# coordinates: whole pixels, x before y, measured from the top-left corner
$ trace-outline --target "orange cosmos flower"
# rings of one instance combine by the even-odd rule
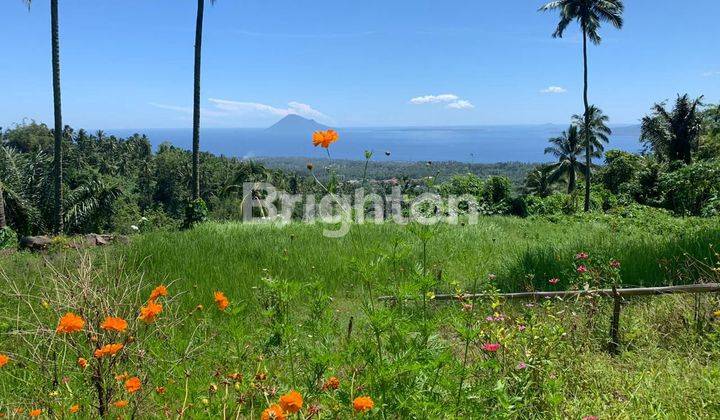
[[[374,403],[372,399],[368,396],[362,396],[356,398],[353,402],[353,407],[356,412],[365,412],[370,410],[374,408]]]
[[[164,285],[160,285],[155,288],[152,291],[150,295],[149,301],[154,301],[158,299],[159,297],[168,295],[168,291],[166,286]]]
[[[263,411],[261,416],[261,420],[285,420],[286,418],[285,414],[281,406],[277,404],[274,404],[267,408]]]
[[[229,301],[223,292],[217,290],[214,294],[214,298],[217,305],[220,310],[224,311],[229,305]]]
[[[115,331],[120,332],[124,332],[127,328],[128,324],[123,318],[115,317],[106,317],[102,324],[100,325],[101,329]]]
[[[84,358],[80,357],[77,362],[80,367],[84,369],[87,367],[88,363],[88,361]]]
[[[101,358],[107,356],[113,356],[117,354],[124,346],[120,343],[116,343],[114,344],[109,344],[105,345],[99,349],[95,349],[94,356],[97,358]]]
[[[287,394],[280,396],[279,402],[283,410],[289,413],[296,413],[302,408],[303,404],[303,399],[300,393],[294,390],[292,390]]]
[[[142,307],[140,310],[140,315],[139,319],[145,322],[149,323],[154,322],[155,318],[161,313],[163,308],[162,305],[154,301],[149,301],[146,306]]]
[[[2,367],[6,365],[9,361],[10,359],[7,355],[3,354],[0,354],[0,367]]]
[[[128,401],[126,400],[119,400],[112,403],[116,408],[122,408],[127,406],[128,405]]]
[[[137,376],[129,378],[126,382],[125,380],[125,387],[128,392],[132,394],[138,391],[142,388],[142,384],[140,379]]]
[[[323,384],[322,389],[323,390],[327,390],[331,389],[336,390],[339,388],[340,383],[338,378],[334,376],[330,378]]]
[[[42,414],[42,410],[40,409],[34,409],[30,411],[29,414],[30,417],[38,417]]]
[[[331,144],[335,142],[339,139],[339,134],[334,130],[330,129],[325,131],[317,131],[313,133],[312,140],[314,146],[320,146],[327,149]]]
[[[67,312],[64,316],[60,318],[58,325],[55,332],[62,333],[72,333],[80,331],[84,328],[85,323],[84,319],[77,315],[71,312]]]
[[[69,408],[69,412],[72,413],[77,413],[79,411],[80,407],[77,403]]]

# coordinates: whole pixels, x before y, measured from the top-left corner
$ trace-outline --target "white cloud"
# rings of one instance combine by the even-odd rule
[[[568,91],[564,88],[559,86],[550,86],[545,89],[541,90],[541,93],[558,94],[564,93]]]
[[[459,100],[448,104],[446,107],[452,109],[470,109],[474,108],[474,106],[470,101],[466,100]]]
[[[702,73],[703,78],[704,77],[707,77],[720,76],[720,71],[709,71]]]
[[[418,105],[422,104],[437,103],[444,103],[456,101],[460,98],[456,95],[452,94],[441,94],[439,95],[428,95],[412,98],[410,101],[410,103]]]
[[[431,95],[420,96],[410,99],[410,103],[415,105],[434,104],[444,103],[446,108],[453,109],[471,109],[475,107],[470,101],[463,99],[456,95],[447,93],[449,94]]]
[[[330,117],[306,104],[294,101],[289,102],[286,107],[276,107],[262,103],[233,101],[224,99],[209,98],[210,107],[201,109],[203,116],[221,119],[225,118],[230,119],[238,117],[282,117],[293,114],[326,122],[333,122]],[[150,103],[152,106],[163,109],[180,112],[187,114],[192,114],[192,108],[179,106],[161,104],[157,103]]]

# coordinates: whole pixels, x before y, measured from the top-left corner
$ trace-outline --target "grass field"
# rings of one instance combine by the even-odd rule
[[[21,253],[0,258],[3,288],[0,352],[10,359],[0,370],[0,408],[8,415],[40,408],[46,416],[63,417],[75,403],[84,417],[93,417],[104,399],[106,415],[132,417],[255,418],[290,390],[297,390],[305,399],[299,417],[456,418],[717,418],[720,414],[720,363],[720,338],[713,313],[720,308],[718,296],[639,298],[627,301],[622,312],[620,355],[606,353],[611,303],[595,298],[568,301],[504,302],[496,292],[532,289],[559,290],[609,280],[599,273],[614,273],[611,281],[629,285],[659,285],[698,280],[717,281],[716,256],[711,246],[720,244],[720,226],[716,220],[597,216],[589,218],[530,219],[484,218],[475,226],[402,227],[390,224],[356,226],[342,239],[324,238],[321,226],[294,224],[286,226],[207,223],[185,232],[154,232],[136,236],[130,244],[89,251],[67,251],[40,256]],[[153,286],[166,284],[170,294],[160,299],[164,310],[152,324],[136,320]],[[54,333],[58,318],[69,310],[88,320],[83,333],[67,336]],[[488,297],[475,302],[436,302],[435,292],[484,291]],[[96,328],[105,315],[121,316],[130,323],[123,334]],[[126,345],[116,358],[92,358],[92,351],[103,344],[120,341]],[[362,414],[353,411],[353,399],[369,395],[375,407]],[[138,376],[144,386],[136,393],[123,387],[123,373]],[[397,294],[414,298],[394,304],[378,303],[377,295]],[[230,302],[225,311],[216,307],[213,292],[222,290]],[[78,356],[91,360],[87,369],[77,367]],[[617,272],[604,269],[614,259],[621,263]],[[589,268],[588,275],[576,272],[581,263]],[[576,260],[579,252],[588,252],[588,259]],[[128,401],[127,407],[114,407],[117,401]],[[337,390],[328,380],[338,378]],[[98,398],[97,383],[105,392]]]

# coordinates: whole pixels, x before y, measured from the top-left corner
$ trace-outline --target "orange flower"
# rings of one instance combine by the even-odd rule
[[[168,295],[168,291],[166,286],[164,285],[160,285],[155,288],[152,291],[150,295],[149,301],[156,301],[159,297]]]
[[[7,355],[3,354],[0,354],[0,367],[2,367],[6,365],[9,361],[10,359]]]
[[[42,414],[42,410],[40,409],[34,409],[30,411],[29,414],[30,417],[38,417]]]
[[[94,356],[97,358],[101,358],[107,356],[113,356],[117,354],[124,346],[120,343],[116,343],[114,344],[109,344],[105,345],[99,349],[95,349]]]
[[[280,396],[279,402],[283,410],[290,413],[295,413],[299,411],[303,405],[303,399],[300,393],[294,390],[292,390],[287,394]]]
[[[338,378],[334,376],[330,378],[323,384],[322,389],[323,390],[327,390],[331,389],[336,390],[339,388],[340,383]]]
[[[128,401],[126,400],[119,400],[112,403],[116,408],[122,408],[128,405]]]
[[[79,411],[80,407],[77,403],[69,408],[69,412],[72,413],[77,413]]]
[[[325,131],[317,131],[313,133],[312,140],[314,146],[320,146],[327,149],[331,144],[335,142],[339,139],[339,134],[334,130],[330,129]]]
[[[277,404],[274,404],[262,411],[261,420],[285,420],[286,418],[285,414],[283,411],[282,407]]]
[[[81,317],[71,312],[67,312],[64,316],[60,318],[58,325],[55,332],[62,333],[72,333],[80,331],[84,328],[85,322]]]
[[[106,317],[102,324],[100,325],[101,329],[107,330],[111,330],[119,332],[124,332],[127,328],[128,324],[123,318],[115,317]]]
[[[84,358],[80,357],[77,362],[80,367],[84,369],[87,367],[88,363],[88,361]]]
[[[224,311],[229,305],[229,301],[222,291],[216,291],[214,294],[214,298],[217,305],[220,310]]]
[[[140,379],[137,376],[129,378],[126,382],[125,380],[125,387],[128,392],[132,394],[138,391],[142,388],[142,384]]]
[[[162,305],[154,301],[149,301],[146,306],[142,307],[140,310],[140,315],[139,319],[145,322],[149,323],[154,322],[155,318],[161,313],[163,309]]]
[[[165,393],[166,392],[166,388],[162,386],[157,386],[155,390],[157,394],[161,395]]]
[[[365,412],[370,410],[374,408],[374,403],[372,399],[368,396],[363,396],[355,398],[353,402],[353,407],[356,412]]]

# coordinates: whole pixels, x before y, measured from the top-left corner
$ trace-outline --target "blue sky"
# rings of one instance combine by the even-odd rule
[[[536,12],[542,1],[527,0],[489,1],[445,0],[221,0],[206,9],[202,95],[204,127],[265,127],[288,113],[298,113],[335,126],[456,125],[564,123],[581,110],[581,44],[574,26],[562,40],[551,38],[558,16]],[[60,0],[64,121],[76,127],[105,128],[187,127],[191,124],[193,40],[196,3],[191,0]],[[653,102],[673,98],[676,93],[704,94],[708,102],[720,102],[720,24],[720,3],[716,0],[627,0],[624,30],[603,27],[603,44],[590,50],[590,98],[617,123],[634,123],[646,113]],[[0,9],[3,23],[0,27],[0,126],[28,119],[51,122],[52,111],[48,0],[37,0],[29,12],[21,0],[3,0]]]

